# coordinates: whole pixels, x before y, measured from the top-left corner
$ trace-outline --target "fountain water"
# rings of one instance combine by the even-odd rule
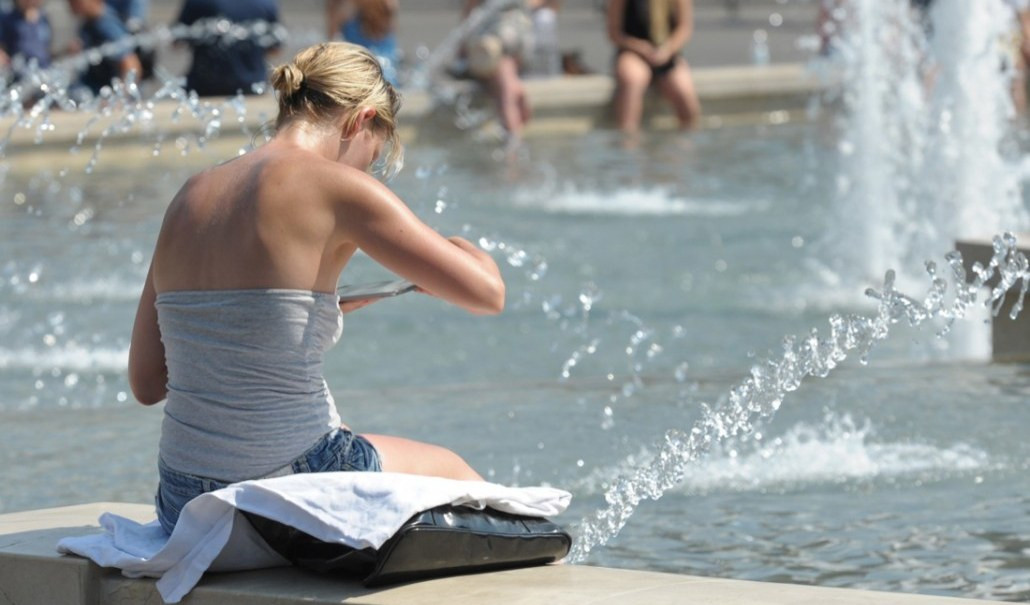
[[[961,238],[1026,228],[1029,218],[1020,191],[1019,172],[1014,169],[1011,90],[1014,64],[1000,51],[1002,41],[1012,36],[1015,17],[1009,4],[1002,0],[973,1],[939,0],[925,20],[903,1],[856,0],[837,10],[843,27],[832,43],[844,75],[842,134],[838,149],[844,163],[838,180],[839,220],[827,237],[838,271],[864,279],[895,266],[903,280],[918,274],[919,262]]]
[[[716,443],[752,433],[758,423],[773,415],[780,407],[788,394],[798,389],[806,377],[825,377],[855,351],[863,362],[876,342],[887,338],[891,326],[903,320],[914,327],[933,319],[944,319],[941,336],[976,303],[978,293],[993,279],[998,280],[985,304],[997,313],[1007,295],[1018,288],[1016,301],[1011,312],[1013,319],[1020,313],[1030,282],[1030,262],[1017,248],[1014,236],[1007,234],[994,238],[995,253],[987,267],[976,264],[969,280],[960,253],[951,251],[946,257],[951,269],[952,300],[947,302],[948,280],[938,275],[935,263],[928,262],[925,268],[932,282],[924,299],[918,300],[896,290],[894,271],[888,272],[880,292],[869,290],[867,294],[878,301],[878,314],[874,317],[833,315],[830,319],[830,336],[822,338],[814,328],[804,339],[784,338],[782,356],[753,366],[750,377],[729,392],[724,405],[713,408],[704,403],[704,413],[688,432],[672,429],[665,434],[652,459],[612,483],[605,495],[608,507],[583,520],[569,558],[572,563],[583,560],[596,545],[603,544],[619,532],[642,500],[659,498],[669,489],[680,484],[688,467],[706,454]]]

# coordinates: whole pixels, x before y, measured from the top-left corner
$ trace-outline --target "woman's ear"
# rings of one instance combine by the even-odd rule
[[[358,115],[357,126],[359,130],[367,125],[370,127],[377,113],[375,109],[371,107],[366,107],[361,109]]]
[[[352,138],[367,126],[370,126],[376,115],[376,109],[369,107],[364,107],[357,112],[353,119],[344,119],[341,125],[341,140],[346,140]]]

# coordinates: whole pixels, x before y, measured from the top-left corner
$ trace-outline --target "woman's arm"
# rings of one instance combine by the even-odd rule
[[[476,314],[497,314],[504,308],[505,286],[498,267],[491,256],[463,238],[445,238],[424,223],[395,195],[384,185],[365,173],[356,173],[347,190],[337,198],[351,200],[337,205],[338,218],[346,240],[354,243],[373,259],[388,269],[413,283],[426,292]]]
[[[153,283],[153,266],[148,272],[140,299],[132,332],[129,354],[128,370],[130,387],[137,400],[144,405],[152,405],[166,398],[167,392],[167,372],[164,347],[161,341],[155,304],[156,292]]]
[[[656,52],[658,64],[663,64],[682,50],[692,36],[693,30],[693,0],[676,0],[676,26],[670,33],[668,39],[659,46]]]
[[[618,49],[634,52],[650,62],[655,50],[654,46],[650,41],[626,35],[623,31],[623,23],[626,0],[611,0],[608,5],[606,16],[607,30],[608,36],[614,46]]]

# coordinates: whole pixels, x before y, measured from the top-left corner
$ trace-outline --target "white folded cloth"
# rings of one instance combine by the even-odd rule
[[[370,547],[378,549],[414,514],[445,504],[462,505],[480,509],[487,507],[504,512],[526,516],[551,517],[565,511],[572,497],[567,491],[548,487],[510,487],[487,482],[462,481],[396,473],[335,472],[301,474],[238,483],[193,499],[184,508],[171,536],[164,532],[156,520],[145,525],[107,512],[98,520],[105,531],[101,534],[63,538],[57,545],[58,552],[84,556],[104,567],[116,567],[129,577],[158,577],[157,588],[165,602],[178,603],[196,584],[205,571],[231,571],[279,566],[289,564],[270,549],[248,524],[235,522],[241,510],[286,524],[326,542],[340,543],[359,549]]]

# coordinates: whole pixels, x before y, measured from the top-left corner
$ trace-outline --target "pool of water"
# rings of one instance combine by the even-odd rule
[[[412,145],[394,187],[416,212],[444,234],[462,234],[494,252],[508,283],[508,306],[500,317],[475,318],[427,297],[407,294],[346,317],[343,341],[327,357],[326,374],[344,420],[361,431],[401,434],[452,446],[493,480],[513,484],[552,484],[574,492],[572,508],[560,519],[574,531],[579,520],[604,504],[603,493],[615,478],[648,458],[664,431],[689,428],[706,405],[720,402],[758,360],[779,352],[784,336],[826,329],[830,313],[873,313],[864,290],[879,284],[883,274],[854,277],[830,269],[839,251],[825,235],[841,228],[834,204],[839,159],[832,125],[815,122],[727,128],[682,135],[654,135],[630,149],[611,133],[532,141],[511,155],[476,142]],[[863,364],[853,358],[827,378],[808,380],[750,438],[725,441],[689,469],[683,482],[658,500],[642,504],[619,535],[589,555],[587,563],[725,577],[1015,600],[1030,599],[1030,449],[1020,429],[1030,423],[1030,367],[986,364],[952,339],[936,339],[933,329],[897,329]],[[0,512],[104,500],[148,502],[154,489],[160,409],[139,407],[129,397],[124,369],[135,304],[165,204],[192,169],[217,157],[198,150],[183,158],[160,157],[142,172],[101,156],[96,175],[61,174],[59,153],[52,171],[24,175],[12,168],[0,187],[0,466]],[[366,258],[358,258],[340,281],[363,282],[383,276]]]

